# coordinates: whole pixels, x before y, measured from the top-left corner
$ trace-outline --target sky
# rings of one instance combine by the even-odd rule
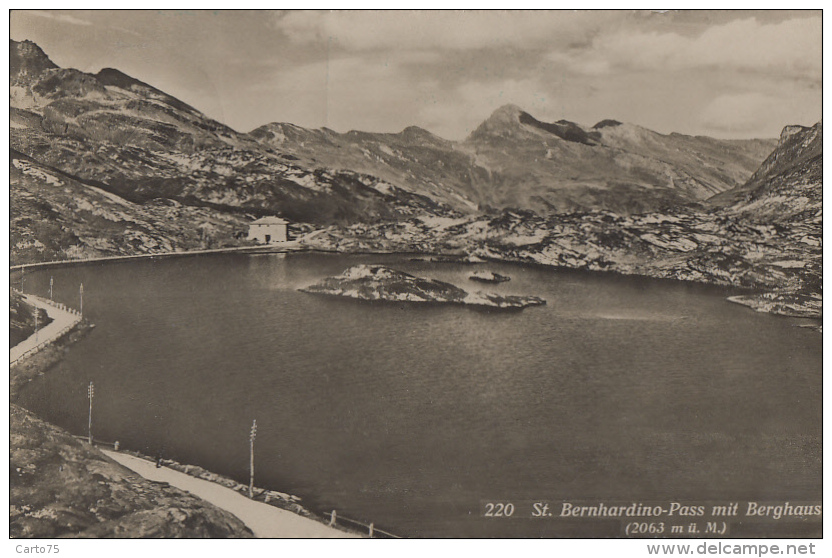
[[[724,138],[777,137],[786,124],[812,125],[822,118],[822,17],[820,11],[335,11],[107,11],[29,10],[10,13],[10,38],[35,41],[57,65],[92,72],[111,66],[179,98],[238,131],[246,132],[270,122],[288,122],[309,128],[328,127],[337,131],[397,132],[414,124],[448,139],[462,140],[497,108],[512,102],[544,122],[565,119],[589,126],[608,118],[633,123],[664,133],[675,132]]]

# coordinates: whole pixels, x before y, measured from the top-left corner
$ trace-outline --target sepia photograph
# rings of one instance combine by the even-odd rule
[[[815,554],[823,538],[822,137],[822,10],[20,10],[9,10],[9,27],[10,539],[15,553],[58,554],[79,539],[543,539],[639,541],[639,554],[742,554],[738,540],[762,554]]]

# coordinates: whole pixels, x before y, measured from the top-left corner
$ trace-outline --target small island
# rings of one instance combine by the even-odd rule
[[[510,281],[510,277],[493,272],[489,271],[475,271],[469,278],[470,280],[482,282],[493,283],[498,283]]]
[[[545,305],[546,300],[535,296],[501,295],[483,292],[470,293],[450,283],[418,277],[380,265],[362,265],[351,267],[338,276],[325,278],[321,282],[299,290],[309,293],[346,297],[370,301],[437,303],[445,303],[502,309],[521,309],[531,306]]]

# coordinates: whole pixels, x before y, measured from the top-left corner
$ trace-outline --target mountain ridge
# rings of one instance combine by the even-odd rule
[[[515,207],[546,213],[607,209],[626,213],[647,211],[698,202],[745,181],[765,148],[686,136],[639,143],[633,134],[625,140],[609,132],[628,127],[607,118],[590,128],[566,120],[550,123],[541,121],[514,104],[500,107],[461,143],[447,140],[413,125],[397,133],[375,133],[352,130],[343,134],[327,129],[309,130],[285,123],[270,123],[243,134],[200,113],[196,108],[114,68],[105,68],[94,74],[57,67],[36,44],[11,42],[18,88],[10,95],[10,107],[41,116],[40,129],[51,135],[144,149],[154,154],[166,150],[188,153],[227,148],[259,152],[310,172],[318,169],[355,173],[388,183],[411,196],[423,196],[456,212],[492,211]],[[715,161],[684,162],[677,155],[655,149],[660,142],[686,143],[684,152],[702,152]],[[105,177],[82,168],[72,174],[106,183]],[[137,187],[147,190],[161,178],[154,169],[148,169],[149,180]],[[52,166],[80,164],[50,157],[43,162]],[[31,156],[39,155],[24,142],[13,146]],[[159,195],[168,197],[172,189],[160,186]],[[578,151],[572,146],[596,147],[596,151]],[[378,199],[373,214],[382,216]],[[344,213],[358,219],[360,210]],[[730,167],[724,172],[714,172],[713,167]],[[296,219],[310,210],[293,213]],[[17,125],[29,127],[29,119]],[[207,193],[193,192],[199,198]]]
[[[499,107],[465,139],[459,142],[443,139],[428,132],[418,134],[418,145],[409,145],[403,135],[352,131],[342,134],[329,130],[314,130],[284,123],[270,123],[250,131],[250,135],[265,144],[310,164],[352,169],[371,174],[414,192],[435,196],[463,213],[518,208],[550,213],[603,209],[631,213],[701,202],[714,195],[744,182],[774,146],[774,140],[722,140],[678,134],[665,135],[607,118],[590,128],[564,120],[553,123],[541,122],[515,104]]]
[[[453,211],[433,198],[404,190],[365,173],[300,165],[289,155],[267,147],[252,138],[206,116],[194,108],[161,91],[118,70],[106,68],[94,74],[56,67],[36,45],[11,42],[11,49],[16,57],[17,78],[10,94],[11,148],[44,166],[136,204],[135,210],[158,199],[229,214],[241,223],[252,216],[274,213],[296,222],[325,224],[402,218],[415,213],[444,214]],[[26,173],[16,173],[13,188],[25,187],[30,195],[37,192],[46,204],[58,203],[59,196]]]

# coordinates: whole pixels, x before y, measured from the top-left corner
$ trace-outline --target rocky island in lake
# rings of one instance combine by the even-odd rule
[[[522,309],[526,307],[546,304],[544,299],[534,296],[504,295],[482,292],[470,293],[450,283],[418,277],[380,265],[357,265],[348,269],[338,276],[329,277],[314,285],[301,289],[304,292],[337,296],[374,301],[437,303],[448,303],[504,309]]]
[[[497,283],[510,281],[510,277],[493,272],[489,271],[479,271],[472,273],[469,279],[475,281],[491,283]]]

